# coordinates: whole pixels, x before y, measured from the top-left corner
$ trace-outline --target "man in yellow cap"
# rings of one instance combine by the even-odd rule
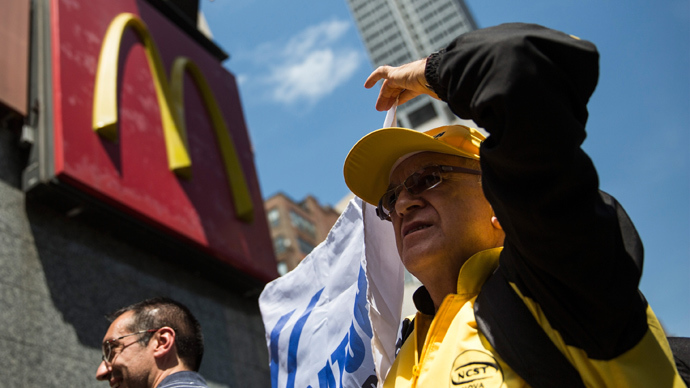
[[[523,387],[683,386],[661,326],[638,289],[643,257],[641,242],[630,219],[614,198],[598,190],[598,179],[593,163],[580,147],[585,137],[586,106],[598,79],[598,54],[593,44],[537,25],[508,24],[463,34],[445,49],[421,60],[398,67],[382,66],[373,72],[364,85],[369,88],[384,79],[376,106],[383,111],[423,93],[445,101],[456,115],[475,122],[491,134],[486,140],[479,131],[462,126],[441,127],[424,133],[402,128],[383,128],[362,138],[349,153],[344,167],[345,181],[356,195],[376,207],[380,218],[392,222],[399,254],[404,266],[424,284],[413,296],[418,312],[383,387]]]

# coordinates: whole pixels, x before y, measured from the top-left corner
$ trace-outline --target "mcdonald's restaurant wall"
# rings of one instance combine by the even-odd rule
[[[78,215],[69,214],[26,197],[20,187],[21,176],[27,157],[17,146],[20,132],[0,127],[0,388],[107,387],[108,383],[95,380],[95,373],[100,361],[100,344],[108,326],[105,314],[125,305],[153,296],[169,296],[187,305],[201,322],[206,348],[200,372],[212,387],[270,387],[270,374],[262,324],[255,294],[241,295],[169,261],[164,257],[144,250],[115,236],[109,228],[87,221],[88,210]]]
[[[32,44],[32,112],[37,112],[37,121],[30,117],[25,123],[36,130],[35,142],[29,149],[18,146],[32,142],[20,128],[0,128],[0,372],[0,387],[106,387],[107,383],[94,380],[100,360],[100,344],[109,323],[102,316],[115,309],[153,296],[168,296],[187,304],[200,321],[207,347],[200,371],[213,387],[270,387],[270,374],[256,286],[275,276],[275,262],[234,77],[146,2],[130,0],[32,0],[32,13],[46,18],[32,24],[32,38],[44,38],[46,56]],[[181,175],[170,170],[161,110],[169,109],[158,97],[173,98],[155,88],[168,85],[167,74],[178,56],[191,59],[206,80],[231,138],[249,195],[238,213],[236,190],[241,184],[228,184],[227,166],[216,133],[209,103],[189,67],[185,67],[183,108],[170,120],[179,130],[179,112],[184,111],[189,162]],[[128,28],[124,33],[116,67],[117,134],[114,141],[93,130],[94,93],[101,46],[110,22],[125,12],[143,20],[147,30]],[[128,222],[120,223],[92,204],[67,208],[36,194],[37,187],[57,185],[70,194],[77,191],[126,216]],[[161,69],[152,71],[142,35],[159,46]],[[25,193],[34,162],[51,159],[53,164],[41,165],[39,179],[42,183]],[[210,275],[222,275],[214,264],[233,268],[240,275],[225,282]],[[180,244],[167,249],[160,244],[147,244],[147,237],[156,234]],[[39,57],[49,71],[33,68]],[[34,89],[46,82],[44,95]],[[253,286],[234,287],[245,279]],[[254,206],[248,218],[247,203]],[[173,261],[171,251],[181,251]]]
[[[87,194],[175,239],[184,241],[219,261],[264,283],[277,277],[276,264],[254,163],[254,158],[244,119],[235,78],[217,59],[144,0],[99,1],[89,0],[50,0],[50,51],[52,99],[52,162],[54,176],[45,178]]]

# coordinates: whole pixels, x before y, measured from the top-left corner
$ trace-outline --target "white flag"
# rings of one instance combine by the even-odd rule
[[[291,272],[267,285],[259,298],[269,351],[272,388],[310,388],[373,387],[381,386],[395,355],[395,345],[399,330],[403,291],[403,268],[396,250],[391,224],[376,217],[374,208],[355,197],[350,203],[331,230],[326,240],[317,247]]]

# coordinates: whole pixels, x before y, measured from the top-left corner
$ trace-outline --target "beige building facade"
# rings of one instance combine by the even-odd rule
[[[316,198],[310,195],[298,203],[283,193],[277,193],[266,200],[264,204],[272,237],[279,275],[283,275],[293,269],[319,244],[327,237],[328,233],[340,215],[333,207],[326,205],[321,205]]]

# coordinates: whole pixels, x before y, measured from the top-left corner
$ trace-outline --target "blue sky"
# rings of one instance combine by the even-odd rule
[[[617,197],[633,219],[644,242],[646,259],[641,288],[670,335],[690,336],[690,173],[688,153],[690,138],[690,0],[626,1],[573,0],[517,2],[505,0],[465,0],[480,28],[515,21],[539,23],[595,42],[601,53],[601,72],[598,86],[589,104],[588,138],[583,146],[594,161],[600,175],[601,188]],[[345,1],[201,0],[201,5],[217,43],[231,55],[224,65],[237,76],[246,119],[253,144],[262,191],[265,198],[282,191],[296,201],[313,194],[321,203],[335,205],[348,191],[342,176],[342,165],[348,151],[360,137],[382,126],[385,114],[374,110],[377,91],[364,89],[362,85],[372,68]]]

